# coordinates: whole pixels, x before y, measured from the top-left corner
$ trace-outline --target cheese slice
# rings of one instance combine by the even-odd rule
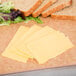
[[[14,36],[12,40],[11,39],[9,46],[8,44],[8,48],[13,45],[16,45],[14,44],[19,42],[21,37],[24,35],[25,35],[25,34],[29,29],[29,27],[21,26],[20,27]]]
[[[37,25],[33,25],[29,30],[20,40],[18,44],[16,44],[16,48],[22,53],[24,54],[24,52],[28,54],[30,57],[31,59],[33,57],[31,53],[28,48],[27,48],[25,44],[28,38],[30,38],[35,32],[39,31],[42,27],[41,27]],[[26,47],[21,47],[24,45]],[[23,51],[23,49],[24,49],[24,50]]]
[[[12,51],[11,53],[11,51],[7,51],[7,52],[2,53],[2,56],[9,58],[13,60],[17,60],[16,61],[27,63],[25,62],[29,59],[27,57],[23,57]]]
[[[35,33],[29,38],[27,39],[26,43],[28,43],[32,41],[40,39],[40,38],[45,36],[54,32],[58,32],[52,28],[48,26],[46,26],[44,27],[40,30]]]
[[[18,48],[21,49],[24,51],[25,51],[26,47],[28,51],[29,50],[32,56],[33,56],[31,52],[27,47],[26,45],[28,45],[26,44],[32,41],[37,40],[44,36],[48,34],[50,34],[54,32],[55,32],[57,31],[53,29],[48,26],[47,26],[43,27],[43,28],[32,35],[31,34],[31,38],[30,36],[26,41],[27,42],[22,45],[20,45],[22,46]]]
[[[66,38],[65,35],[62,33],[58,32],[54,32],[54,33],[48,35],[38,40],[31,42],[27,44],[28,49],[31,51],[34,57],[35,58],[36,58],[39,63],[39,64],[43,64],[44,63],[50,59],[55,57],[61,54],[67,50],[73,47],[73,45],[67,36]]]
[[[2,56],[4,56],[18,61],[26,62],[28,58],[28,56],[25,52],[24,54],[25,54],[24,58],[23,55],[20,55],[22,54],[18,51],[17,50],[15,47],[11,47],[14,46],[18,41],[19,43],[19,39],[26,33],[29,28],[29,27],[20,26],[20,27],[11,41],[5,50],[2,54]]]
[[[16,44],[20,41],[20,39],[24,34],[25,36],[25,34],[29,28],[29,27],[20,26],[20,27],[13,38],[10,42],[8,46],[7,47],[4,52],[10,50],[11,52],[11,50],[12,48],[14,52],[17,52],[17,48],[16,50],[15,45]],[[25,55],[27,55],[26,52]],[[19,51],[18,50],[18,52],[19,52]],[[10,49],[10,48],[11,48],[11,49]]]
[[[31,29],[30,33],[31,33],[31,31],[34,32],[34,31],[37,31],[37,29],[40,29],[41,27],[38,26],[37,25],[32,26],[30,29],[26,27],[22,26],[19,29],[12,40],[11,40],[10,44],[8,46],[5,51],[2,53],[3,56],[8,56],[8,54],[6,53],[11,52],[11,54],[13,54],[13,53],[19,55],[19,56],[24,56],[26,60],[26,62],[28,58],[31,58],[31,56],[29,54],[26,53],[26,51],[22,51],[22,49],[21,50],[17,49],[17,47],[20,47],[23,43],[22,41],[19,41],[23,39],[22,37],[24,36],[27,37],[25,36],[27,33],[26,32],[29,32],[27,31],[28,29],[30,30]],[[19,44],[19,42],[22,42]],[[15,59],[17,59],[16,57]],[[9,55],[12,56],[12,55]],[[26,38],[25,39],[26,40]],[[22,38],[22,39],[21,38]],[[23,40],[24,41],[24,40]],[[18,45],[17,44],[18,44]],[[14,58],[14,57],[13,57]]]

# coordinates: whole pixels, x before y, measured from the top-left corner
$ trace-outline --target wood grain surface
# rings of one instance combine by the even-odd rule
[[[38,24],[39,26],[45,26],[47,25],[53,28],[62,32],[69,37],[72,42],[75,46],[75,47],[72,47],[74,48],[68,50],[62,54],[54,58],[49,60],[49,61],[42,65],[39,65],[35,59],[33,60],[29,59],[27,63],[24,63],[18,62],[14,60],[12,60],[8,58],[1,56],[1,54],[5,49],[9,43],[11,39],[12,39],[15,34],[17,30],[21,25],[29,27],[33,25],[33,24],[37,24],[38,23],[36,23],[32,21],[28,23],[23,23],[13,24],[9,26],[1,26],[0,29],[0,74],[14,73],[19,72],[28,71],[40,69],[50,68],[57,67],[67,66],[72,65],[76,65],[76,25],[76,21],[66,20],[56,20],[52,19],[49,17],[47,18],[41,18],[44,22],[44,24]]]

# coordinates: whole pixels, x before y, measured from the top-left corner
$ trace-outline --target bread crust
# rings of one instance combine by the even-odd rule
[[[32,6],[28,11],[22,11],[26,17],[27,16],[28,16],[32,14],[33,12],[34,11],[38,8],[43,1],[44,0],[38,0],[34,6],[33,4],[33,8]]]
[[[24,15],[27,16],[31,15],[33,12],[34,11],[38,8],[43,1],[44,0],[39,0],[35,3],[36,4],[32,6],[34,7],[32,7],[27,11],[25,11],[21,10],[21,13],[22,11]],[[2,0],[2,3],[8,1],[6,0]],[[15,9],[17,10],[16,7]]]
[[[38,16],[51,5],[58,0],[51,1],[53,0],[50,0],[50,1],[37,11],[32,14],[33,17],[37,17]]]
[[[61,15],[51,14],[51,17],[55,19],[59,19],[66,20],[76,20],[76,16],[65,15]],[[72,0],[70,1],[72,4]]]
[[[71,0],[66,3],[60,5],[52,9],[51,9],[44,13],[42,13],[42,17],[46,17],[52,14],[65,8],[66,7],[70,6],[72,4],[72,0]]]
[[[72,16],[64,15],[51,15],[52,18],[57,19],[68,20],[76,20],[76,16]]]

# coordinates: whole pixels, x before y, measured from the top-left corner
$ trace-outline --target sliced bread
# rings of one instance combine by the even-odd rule
[[[42,12],[42,16],[45,17],[46,17],[52,14],[53,13],[54,13],[61,10],[62,9],[71,5],[72,3],[72,1],[70,0],[58,0],[57,2],[44,11]]]
[[[70,20],[68,19],[72,20],[76,20],[76,0],[72,0],[72,6],[71,6],[68,8],[66,8],[58,12],[52,14],[51,16],[52,18],[61,19],[66,19]]]
[[[32,14],[32,12],[36,10],[40,5],[43,1],[44,0],[4,0],[7,1],[12,1],[14,4],[15,5],[15,9],[19,9],[23,12],[25,16],[30,16],[28,15]]]
[[[40,6],[38,7],[40,8],[38,8],[34,11],[32,15],[34,16],[32,17],[37,17],[38,16],[51,5],[57,1],[58,0],[44,0]]]

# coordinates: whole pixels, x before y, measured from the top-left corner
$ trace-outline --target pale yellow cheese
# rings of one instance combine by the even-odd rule
[[[28,38],[30,38],[35,32],[39,31],[42,27],[41,27],[37,25],[33,25],[25,35],[23,35],[23,36],[20,40],[18,44],[16,44],[16,48],[22,53],[24,54],[25,51],[29,56],[30,54],[31,59],[33,57],[31,53],[28,48],[27,48],[25,44]],[[21,47],[24,46],[26,47]],[[24,49],[24,50],[23,51],[23,49]]]
[[[16,43],[18,43],[19,42],[21,37],[24,35],[25,35],[25,34],[29,29],[29,27],[21,26],[20,26],[18,30],[11,41],[10,40],[10,45],[9,43],[8,48]]]
[[[19,39],[26,33],[29,28],[28,27],[20,26],[20,27],[11,41],[5,50],[2,54],[2,56],[4,56],[18,61],[26,62],[28,58],[28,55],[25,53],[24,52],[25,56],[22,55],[14,46],[18,41],[19,43]],[[13,46],[13,47],[12,48],[12,46]]]
[[[73,45],[67,36],[66,38],[65,35],[62,33],[58,32],[54,32],[54,33],[48,35],[38,40],[36,40],[32,42],[28,43],[27,48],[28,46],[28,48],[32,53],[34,57],[35,58],[36,58],[39,63],[39,64],[43,64],[44,63],[50,59],[55,57],[61,54],[67,50],[73,47]]]
[[[13,39],[11,40],[10,44],[8,46],[5,51],[2,53],[2,55],[7,57],[11,57],[13,59],[13,58],[16,60],[18,59],[19,60],[18,57],[21,57],[21,58],[26,59],[26,61],[24,60],[26,62],[28,58],[31,58],[31,56],[29,54],[28,55],[26,51],[22,51],[22,49],[19,50],[19,49],[16,48],[19,47],[24,43],[22,41],[24,41],[24,40],[22,40],[23,39],[23,36],[25,37],[24,35],[27,35],[27,33],[26,32],[28,32],[27,30],[29,29],[30,30],[31,29],[31,31],[28,34],[31,33],[31,31],[33,32],[36,31],[42,27],[39,27],[40,26],[35,25],[31,27],[30,29],[26,27],[22,26],[18,30]],[[14,58],[14,57],[11,57],[11,56],[13,56],[13,54],[16,55],[17,57]],[[10,51],[10,56],[7,55],[9,54]],[[35,29],[33,30],[33,28]],[[19,43],[20,41],[21,43]],[[26,41],[26,38],[25,38]],[[19,44],[17,45],[17,44]],[[22,41],[21,41],[22,40]],[[11,55],[12,54],[12,55]]]
[[[13,60],[17,60],[16,61],[27,63],[25,62],[29,59],[27,57],[23,57],[12,51],[8,51],[3,53],[2,52],[2,56],[9,58]]]
[[[41,38],[41,37],[48,36],[46,35],[50,34],[54,32],[58,32],[52,28],[48,26],[43,27],[41,30],[40,30],[32,35],[31,37],[27,39],[26,43],[29,43],[31,41],[37,40]]]
[[[4,52],[10,50],[11,51],[10,47],[11,48],[12,48],[14,52],[17,52],[17,50],[15,46],[15,44],[17,44],[20,40],[20,39],[24,34],[25,36],[25,34],[29,28],[30,27],[21,26],[20,27],[13,38],[10,42],[8,46],[7,47]],[[27,55],[26,52],[25,55]],[[18,52],[19,52],[19,51],[18,50]]]
[[[25,42],[22,46],[21,44],[21,48],[20,46],[19,49],[22,49],[24,52],[26,48],[27,48],[27,50],[31,51],[28,49],[26,45],[28,45],[26,44],[30,42],[36,40],[37,40],[44,36],[45,36],[54,32],[55,32],[57,31],[53,29],[48,26],[46,26],[44,27],[43,28],[32,35],[26,40],[26,43]],[[32,53],[31,54],[33,57]]]
[[[32,26],[30,29],[26,27],[22,26],[18,30],[13,39],[11,40],[10,44],[8,46],[6,49],[2,54],[4,56],[15,60],[14,60],[21,61],[21,62],[26,62],[28,60],[28,58],[31,58],[31,56],[29,54],[28,55],[26,51],[22,51],[22,49],[19,49],[17,47],[20,47],[26,39],[26,36],[27,38],[29,37],[29,34],[31,36],[31,32],[34,33],[35,31],[39,30],[41,27],[37,26],[37,25]],[[29,33],[27,30],[29,29],[30,30],[31,30]],[[19,42],[21,42],[20,44]],[[23,40],[23,39],[25,39]],[[27,33],[26,32],[27,32]],[[27,36],[28,36],[28,37]],[[25,37],[25,38],[24,38]],[[22,40],[22,41],[21,40]],[[18,45],[17,45],[18,44]],[[10,55],[9,55],[10,54]]]

